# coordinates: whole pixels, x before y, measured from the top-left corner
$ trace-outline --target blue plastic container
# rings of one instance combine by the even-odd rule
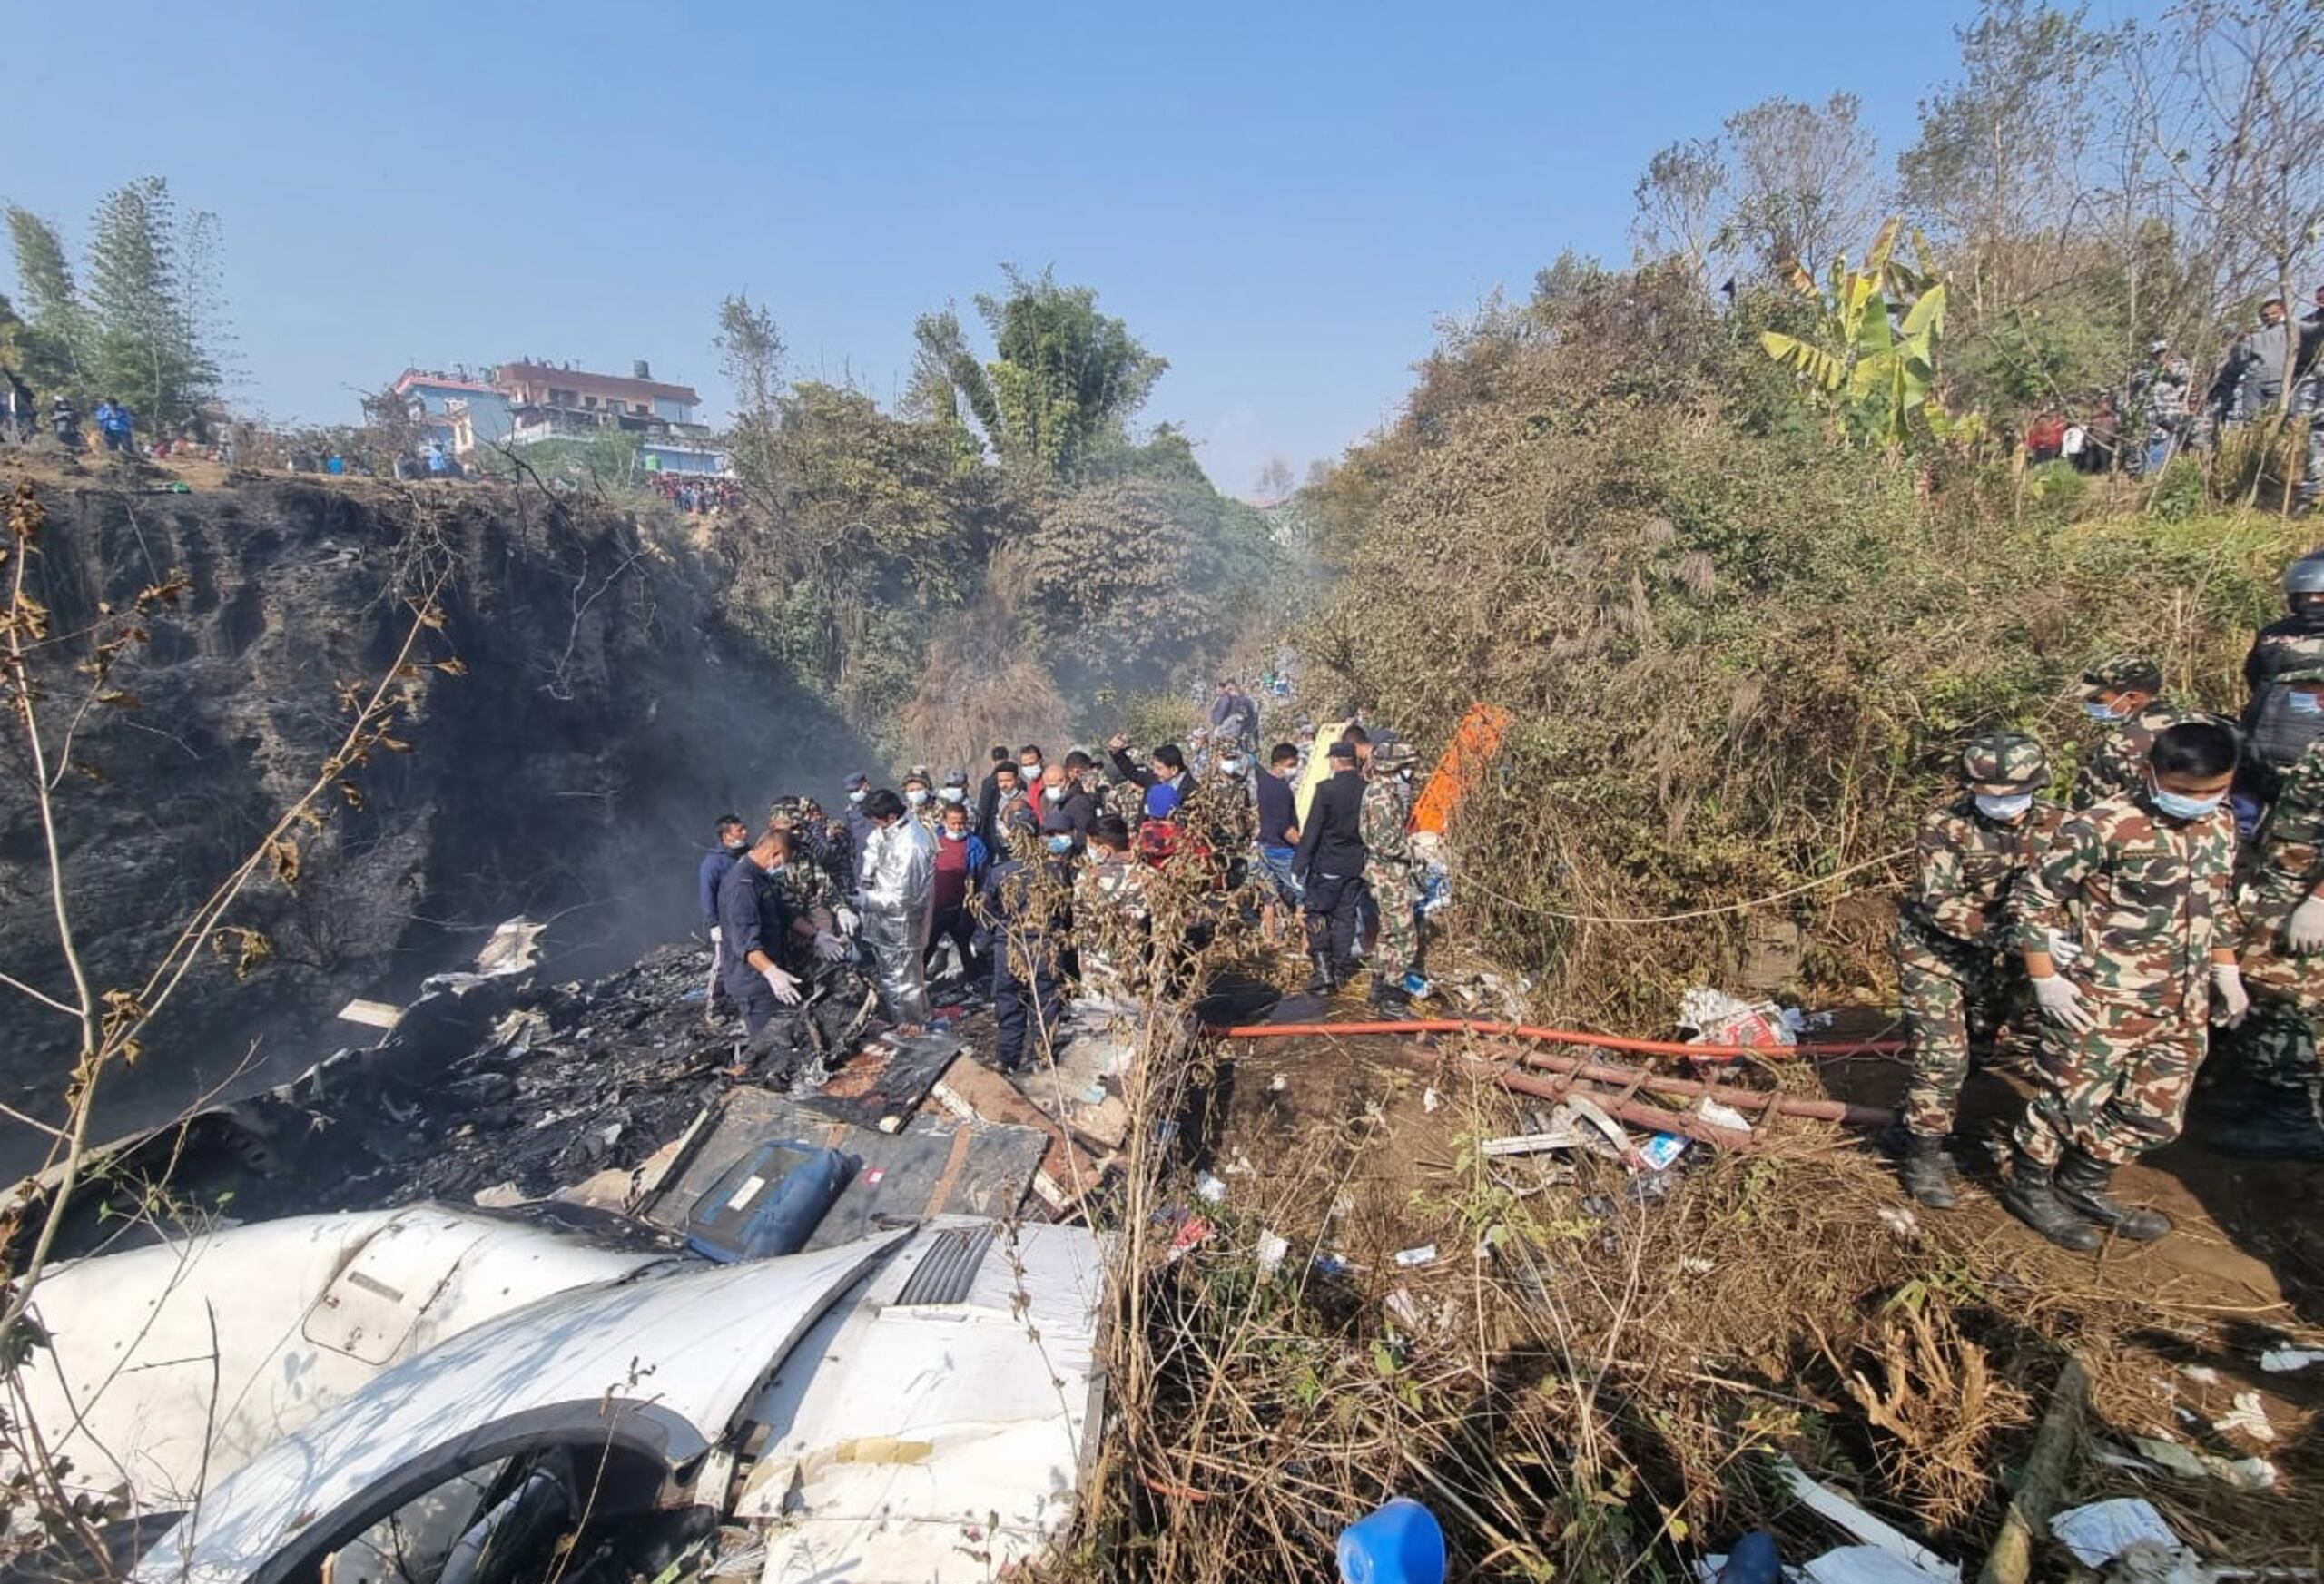
[[[1448,1555],[1442,1528],[1431,1511],[1417,1501],[1398,1497],[1342,1531],[1336,1547],[1339,1569],[1344,1584],[1445,1584]]]
[[[687,1217],[687,1245],[706,1258],[722,1264],[795,1253],[803,1247],[826,1213],[854,1176],[860,1163],[840,1151],[792,1141],[763,1144],[743,1156],[695,1202]]]

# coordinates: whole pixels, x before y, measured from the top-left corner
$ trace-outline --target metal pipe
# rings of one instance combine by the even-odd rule
[[[1567,1074],[1594,1082],[1640,1087],[1653,1091],[1712,1098],[1738,1109],[1772,1110],[1781,1115],[1860,1127],[1884,1127],[1893,1118],[1890,1112],[1835,1100],[1803,1098],[1649,1073],[1634,1068],[1537,1051],[1511,1049],[1504,1054],[1523,1067]]]

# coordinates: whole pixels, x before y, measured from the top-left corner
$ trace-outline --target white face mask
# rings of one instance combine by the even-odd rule
[[[924,806],[928,800],[928,792],[923,789],[913,789],[906,792],[904,795],[908,804],[913,807]]]
[[[944,802],[954,804],[965,802],[965,789],[949,785],[942,789],[940,795]]]
[[[1061,802],[1068,792],[1066,787],[1060,784],[1051,784],[1045,788],[1044,794],[1047,800],[1052,802]]]
[[[851,803],[859,804],[863,802],[867,794],[866,789],[856,789],[848,792],[848,800]]]
[[[2033,792],[2014,794],[1974,794],[1976,808],[1988,818],[2004,822],[2014,821],[2028,811],[2035,799]]]
[[[967,833],[965,831],[956,831],[946,827],[940,833],[946,841],[960,841],[966,840]]]
[[[1040,762],[1020,763],[1019,770],[1020,782],[1029,784],[1039,778],[1041,771]]]
[[[1243,762],[1239,758],[1228,757],[1219,761],[1221,770],[1226,773],[1231,775],[1240,775],[1243,770]]]

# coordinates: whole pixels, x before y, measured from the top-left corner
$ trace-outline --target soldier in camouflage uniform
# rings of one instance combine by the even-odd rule
[[[2071,789],[2070,806],[2077,812],[2142,785],[2145,778],[2147,754],[2157,733],[2187,713],[2160,698],[2162,684],[2159,664],[2144,657],[2126,656],[2111,660],[2083,674],[2080,690],[2085,713],[2102,724],[2102,736],[2085,752]]]
[[[2205,1141],[2217,1149],[2250,1156],[2324,1160],[2324,1111],[2319,1111],[2324,1072],[2319,1070],[2314,1020],[2324,1009],[2324,739],[2311,743],[2283,777],[2275,801],[2243,858],[2236,899],[2243,931],[2241,967],[2252,1002],[2249,1018],[2221,1038],[2207,1083]],[[2285,670],[2274,679],[2280,687],[2324,711],[2324,664]]]
[[[804,981],[828,974],[830,965],[842,961],[850,955],[837,928],[834,896],[822,869],[805,856],[795,827],[786,830],[783,862],[767,872],[765,884],[779,902],[787,925],[782,951],[777,956],[781,966]],[[773,828],[785,829],[778,818]]]
[[[1421,898],[1421,865],[1413,851],[1409,828],[1414,797],[1411,773],[1416,756],[1411,743],[1390,738],[1374,745],[1360,809],[1362,837],[1368,854],[1367,873],[1379,914],[1370,1002],[1375,1009],[1392,1016],[1403,1015],[1417,987],[1425,983],[1421,973],[1421,939],[1416,910]]]
[[[1177,817],[1181,827],[1193,834],[1212,871],[1213,883],[1228,892],[1239,890],[1248,875],[1248,859],[1256,829],[1256,813],[1247,764],[1237,749],[1216,759],[1188,793]]]
[[[1923,818],[1916,842],[1916,874],[1900,913],[1896,947],[1900,990],[1912,1057],[1912,1078],[1898,1119],[1904,1136],[1903,1185],[1915,1200],[1933,1208],[1950,1209],[1955,1205],[1954,1166],[1945,1148],[1969,1068],[1972,1026],[1987,1034],[1999,1024],[2003,1003],[2022,981],[2010,910],[2014,887],[2066,817],[2063,807],[2038,795],[2049,779],[2048,762],[2038,742],[2022,733],[1993,731],[1969,743],[1961,758],[1962,794]]]
[[[2117,1166],[2177,1137],[2211,1021],[2232,1026],[2250,1008],[2235,958],[2240,935],[2231,895],[2236,832],[2225,800],[2240,747],[2231,725],[2200,717],[2166,727],[2151,751],[2146,784],[2069,817],[2018,885],[2017,930],[2025,966],[2049,1026],[2042,1059],[2043,1085],[2013,1134],[2016,1156],[2002,1197],[2010,1209],[2052,1241],[2077,1251],[2097,1247],[2102,1226],[2134,1241],[2152,1241],[2171,1230],[2166,1215],[2114,1202],[2107,1194]],[[2053,940],[2071,940],[2078,949],[2063,968]]]
[[[1114,996],[1140,989],[1145,982],[1151,922],[1148,887],[1155,871],[1138,863],[1133,856],[1127,822],[1118,815],[1108,813],[1098,816],[1088,836],[1088,862],[1073,879],[1072,925],[1082,984],[1092,994]]]

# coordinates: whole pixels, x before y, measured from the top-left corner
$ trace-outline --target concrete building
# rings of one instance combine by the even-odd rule
[[[478,446],[497,444],[508,438],[515,424],[507,394],[491,381],[491,369],[473,375],[463,367],[449,371],[407,369],[396,380],[391,390],[408,405],[430,442],[441,445],[448,454],[464,456]]]

